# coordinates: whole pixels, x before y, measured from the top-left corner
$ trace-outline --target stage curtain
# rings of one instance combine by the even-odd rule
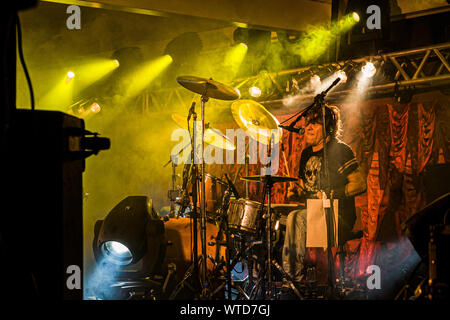
[[[365,279],[368,266],[376,263],[388,266],[388,270],[397,270],[409,258],[414,250],[402,233],[401,224],[425,205],[423,174],[425,167],[432,164],[449,162],[450,156],[449,144],[450,138],[450,112],[449,97],[437,91],[414,95],[412,101],[406,104],[400,104],[392,98],[388,98],[339,104],[344,132],[342,139],[352,147],[367,180],[367,191],[355,199],[358,217],[354,230],[363,230],[363,238],[350,241],[347,245],[346,275],[358,279]],[[284,131],[280,147],[279,170],[277,174],[298,177],[300,155],[305,145],[303,136]],[[314,248],[308,248],[307,263],[315,263],[318,270],[319,280],[326,281],[327,272],[326,251]],[[289,203],[286,198],[287,184],[275,184],[272,203]],[[261,201],[262,185],[250,182],[250,199]],[[233,177],[238,169],[238,165],[224,165],[215,167],[218,175],[226,171]],[[280,122],[295,114],[298,110],[294,110],[289,114],[277,110],[274,114]],[[243,168],[239,173],[236,184],[241,193],[244,194],[244,187],[238,178],[245,175]],[[260,165],[250,165],[249,174],[259,174]]]

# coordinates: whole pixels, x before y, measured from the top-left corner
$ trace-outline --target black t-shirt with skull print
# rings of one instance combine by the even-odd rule
[[[339,242],[342,243],[349,236],[356,218],[354,197],[346,197],[344,192],[347,182],[347,176],[358,168],[358,163],[352,150],[348,145],[338,139],[333,139],[327,143],[327,149],[331,189],[335,191],[335,198],[339,199]],[[299,177],[303,180],[306,191],[306,199],[311,198],[315,198],[313,195],[322,190],[328,190],[327,185],[327,181],[324,168],[323,155],[323,149],[313,152],[312,147],[306,147],[301,154]]]

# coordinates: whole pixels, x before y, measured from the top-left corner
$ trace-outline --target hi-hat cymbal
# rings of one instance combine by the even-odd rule
[[[253,175],[255,176],[250,176],[242,177],[241,180],[250,181],[251,181],[266,183],[267,180],[271,183],[284,182],[289,182],[296,181],[299,179],[292,177],[273,175]]]
[[[252,100],[241,100],[234,102],[231,106],[232,114],[239,127],[246,131],[246,133],[256,140],[264,144],[268,145],[273,134],[274,143],[278,142],[282,135],[282,129],[278,127],[279,121],[263,106],[257,102]]]
[[[222,100],[235,100],[240,97],[239,93],[234,89],[219,82],[209,79],[192,76],[181,76],[177,78],[177,82],[185,88],[198,94],[208,96],[206,97]]]
[[[224,135],[218,130],[209,126],[208,128],[205,128],[205,143],[215,146],[222,149],[229,150],[235,150],[236,148],[233,143],[231,139]],[[172,119],[177,125],[186,130],[187,130],[187,117],[181,115],[176,113],[171,115]],[[197,139],[201,139],[201,126],[202,125],[198,124],[196,129],[196,133]],[[200,122],[202,120],[197,119],[197,122]],[[190,128],[192,131],[192,122]]]

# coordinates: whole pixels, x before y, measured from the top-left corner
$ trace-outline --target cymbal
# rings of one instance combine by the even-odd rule
[[[279,121],[263,106],[257,102],[252,100],[240,100],[235,102],[231,106],[232,114],[239,127],[243,129],[249,136],[263,144],[268,145],[272,135],[274,132],[274,143],[276,143],[282,138],[282,129],[278,127]]]
[[[184,87],[189,90],[201,95],[206,95],[207,97],[222,100],[234,100],[240,97],[239,93],[234,89],[219,82],[215,81],[211,79],[207,79],[193,76],[181,76],[177,78],[177,82]]]
[[[272,183],[283,182],[289,182],[296,181],[299,179],[292,177],[285,176],[271,175],[253,175],[255,176],[250,176],[242,177],[241,180],[250,181],[252,181],[266,183],[267,180]]]
[[[211,127],[207,128],[205,123],[205,143],[215,146],[222,149],[229,150],[235,150],[236,148],[232,140],[223,134],[218,130]],[[173,121],[180,127],[187,130],[187,117],[181,115],[176,113],[171,115]],[[201,140],[201,125],[198,123],[196,133],[197,139]],[[197,123],[202,120],[197,119]]]

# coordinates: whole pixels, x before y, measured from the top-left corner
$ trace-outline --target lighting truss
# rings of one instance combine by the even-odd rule
[[[365,89],[366,93],[376,95],[393,95],[395,87],[411,87],[430,90],[450,83],[450,43],[445,43],[425,47],[389,53],[382,53],[376,56],[364,57],[352,60],[353,63],[362,65],[369,60],[375,63],[378,71],[371,84]],[[305,72],[320,68],[341,69],[347,61],[343,61],[316,66],[310,66],[281,71],[274,73],[269,73],[265,76],[271,80],[279,95],[278,97],[272,96],[267,100],[258,101],[268,107],[283,107],[283,94],[288,94],[292,80],[297,76]],[[143,107],[144,111],[154,112],[167,110],[167,106],[173,105],[175,101],[182,104],[186,104],[186,100],[194,97],[185,97],[183,87],[169,90],[147,91]],[[357,88],[348,84],[339,86],[327,96],[331,101],[338,103],[340,99],[345,99],[348,95],[356,93]],[[227,85],[238,88],[245,84],[254,82],[258,75],[244,78],[237,79]],[[296,107],[307,104],[315,94],[305,94],[296,98]]]

